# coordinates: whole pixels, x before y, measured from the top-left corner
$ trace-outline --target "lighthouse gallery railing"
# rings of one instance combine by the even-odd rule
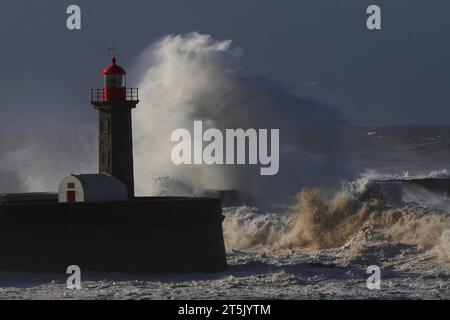
[[[105,95],[104,88],[98,88],[94,89],[91,89],[91,101],[94,102],[103,102],[108,100],[106,98],[105,100]],[[139,93],[138,88],[126,88],[125,91],[125,101],[138,101],[139,99]]]

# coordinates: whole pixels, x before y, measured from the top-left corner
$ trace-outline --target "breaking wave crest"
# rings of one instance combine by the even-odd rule
[[[348,124],[337,110],[298,96],[292,89],[266,76],[249,75],[242,63],[243,50],[228,40],[215,40],[210,35],[195,33],[184,35],[168,35],[144,51],[132,74],[140,74],[136,84],[140,89],[141,103],[135,114],[135,142],[136,193],[140,195],[190,195],[213,189],[225,190],[237,189],[259,204],[286,203],[301,188],[307,186],[332,185],[338,187],[341,179],[347,179],[354,174],[349,168],[350,156],[348,137]],[[176,128],[185,128],[192,132],[193,121],[202,120],[204,129],[216,128],[222,131],[228,128],[280,129],[280,172],[274,176],[260,176],[259,166],[249,165],[173,165],[170,156],[174,143],[170,140],[171,134]],[[195,186],[194,190],[178,186]]]
[[[433,250],[439,258],[446,262],[450,262],[450,215],[444,212],[413,206],[407,206],[400,208],[387,208],[375,202],[363,202],[344,190],[331,196],[323,190],[317,188],[302,191],[297,196],[297,204],[291,208],[284,214],[268,213],[262,214],[255,209],[242,207],[238,208],[228,208],[225,213],[224,234],[227,249],[244,250],[253,250],[258,249],[308,251],[327,249],[340,247],[348,243],[362,231],[366,229],[375,230],[384,234],[394,243],[401,243],[417,246],[418,250]]]

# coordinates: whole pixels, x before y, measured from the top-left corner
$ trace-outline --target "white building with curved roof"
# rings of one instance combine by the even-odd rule
[[[128,201],[128,190],[124,183],[118,179],[106,174],[82,174],[80,175],[71,175],[63,179],[59,185],[58,190],[58,202],[63,203],[92,202],[103,202],[124,201]]]

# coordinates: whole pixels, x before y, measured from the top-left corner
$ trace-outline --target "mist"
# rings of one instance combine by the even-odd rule
[[[56,192],[59,182],[67,175],[73,174],[98,172],[97,163],[97,131],[71,131],[49,130],[40,132],[2,134],[0,141],[0,193],[33,192]]]

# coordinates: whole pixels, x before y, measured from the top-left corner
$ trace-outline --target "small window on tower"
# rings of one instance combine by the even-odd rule
[[[75,189],[75,183],[68,183],[67,186],[68,189]]]
[[[110,131],[110,120],[108,119],[104,119],[102,125],[102,133],[109,133]]]

